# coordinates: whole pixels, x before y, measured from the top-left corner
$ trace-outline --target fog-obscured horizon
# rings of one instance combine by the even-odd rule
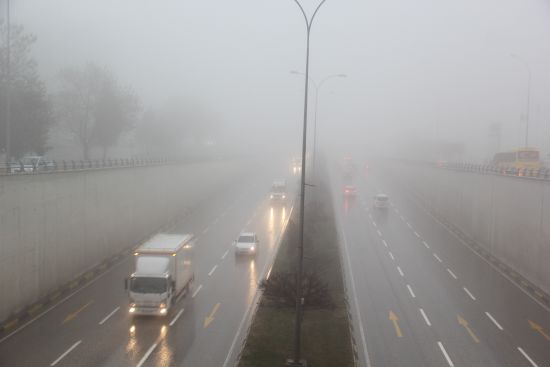
[[[444,146],[457,151],[456,158],[481,162],[498,151],[524,146],[528,67],[532,74],[529,125],[529,144],[547,155],[550,150],[550,3],[545,0],[465,0],[457,2],[436,0],[391,1],[327,0],[312,26],[310,75],[318,82],[332,74],[345,74],[346,78],[331,78],[320,89],[317,117],[319,145],[357,154],[362,152],[409,157],[412,151],[430,146]],[[134,125],[129,123],[121,137],[110,149],[112,155],[133,154],[140,141],[147,142],[159,121],[166,121],[177,137],[171,144],[179,144],[192,135],[195,144],[223,147],[225,153],[233,151],[253,155],[276,152],[291,157],[300,152],[303,110],[303,75],[291,74],[292,69],[303,73],[305,65],[305,27],[303,17],[292,0],[176,1],[108,0],[11,0],[11,21],[37,37],[31,52],[49,96],[57,95],[60,88],[60,70],[83,69],[88,63],[107,69],[116,81],[139,100],[139,109],[130,118],[141,124],[132,137],[132,149],[122,149]],[[53,107],[49,148],[50,154],[60,156],[73,154],[68,144],[74,139],[64,133],[57,109]],[[310,92],[310,132],[313,132],[315,91],[312,84]],[[140,151],[152,155],[170,154],[160,147]],[[304,6],[311,12],[318,1],[303,0]],[[1,18],[5,19],[5,4],[3,0]]]

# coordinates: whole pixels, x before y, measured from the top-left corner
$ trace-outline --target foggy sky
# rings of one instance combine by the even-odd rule
[[[527,72],[525,65],[509,54],[518,54],[529,63],[532,71],[530,144],[550,153],[550,3],[546,0],[328,0],[319,13],[312,30],[311,76],[318,80],[330,74],[346,73],[348,78],[328,80],[319,96],[318,123],[320,145],[330,142],[379,151],[396,149],[403,139],[439,139],[466,142],[469,157],[478,160],[486,157],[489,145],[489,124],[497,122],[503,124],[502,149],[522,146],[524,125],[519,121],[526,108]],[[289,70],[304,70],[305,27],[302,15],[292,0],[206,0],[194,1],[172,0],[12,0],[12,20],[38,36],[35,53],[43,79],[51,86],[55,86],[55,75],[60,68],[94,62],[111,68],[123,82],[131,84],[146,106],[159,106],[172,96],[188,96],[208,107],[235,139],[243,138],[255,147],[268,141],[297,152],[300,140],[303,96],[303,79]],[[302,0],[310,11],[318,1]],[[313,118],[313,103],[309,112]]]

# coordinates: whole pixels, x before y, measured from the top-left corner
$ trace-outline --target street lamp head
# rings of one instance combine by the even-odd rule
[[[295,70],[291,70],[290,73],[293,74],[303,74],[300,72]]]
[[[347,76],[346,74],[338,74],[337,77],[344,78],[348,77]]]

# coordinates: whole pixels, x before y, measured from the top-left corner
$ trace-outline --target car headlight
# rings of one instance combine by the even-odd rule
[[[166,304],[165,303],[161,303],[159,307],[162,309],[166,308]]]
[[[161,308],[160,311],[161,314],[166,314],[167,313],[167,309],[165,308]]]
[[[274,196],[272,195],[270,195],[270,197],[272,200]]]
[[[255,251],[255,246],[251,246],[250,249],[251,252]]]
[[[129,308],[129,313],[134,313],[136,309],[135,308],[134,306],[133,306]]]
[[[286,197],[286,195],[282,195],[282,198],[285,199]]]

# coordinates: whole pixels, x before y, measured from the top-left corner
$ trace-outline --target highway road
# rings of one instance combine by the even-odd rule
[[[274,179],[288,178],[289,190],[295,191],[295,179],[285,166],[249,170],[249,174],[205,200],[181,221],[173,226],[169,231],[195,234],[198,239],[195,251],[195,282],[191,291],[174,306],[166,318],[130,317],[128,311],[128,300],[124,288],[124,279],[132,272],[133,260],[131,255],[89,284],[36,320],[0,341],[0,366],[114,366],[232,366],[241,345],[257,292],[258,282],[268,270],[276,250],[276,245],[292,208],[270,207],[269,190]],[[232,242],[242,230],[257,231],[260,241],[260,250],[256,258],[236,258],[233,252]]]
[[[521,367],[550,366],[550,311],[513,283],[494,266],[478,256],[421,207],[406,191],[406,182],[390,181],[372,166],[368,172],[358,172],[352,180],[345,179],[336,164],[331,171],[333,198],[342,241],[356,339],[362,365],[379,367],[444,366],[486,367],[499,366]],[[391,205],[387,210],[373,208],[373,197],[378,193],[389,194]],[[351,181],[359,190],[356,197],[346,199],[343,195],[343,186]]]

